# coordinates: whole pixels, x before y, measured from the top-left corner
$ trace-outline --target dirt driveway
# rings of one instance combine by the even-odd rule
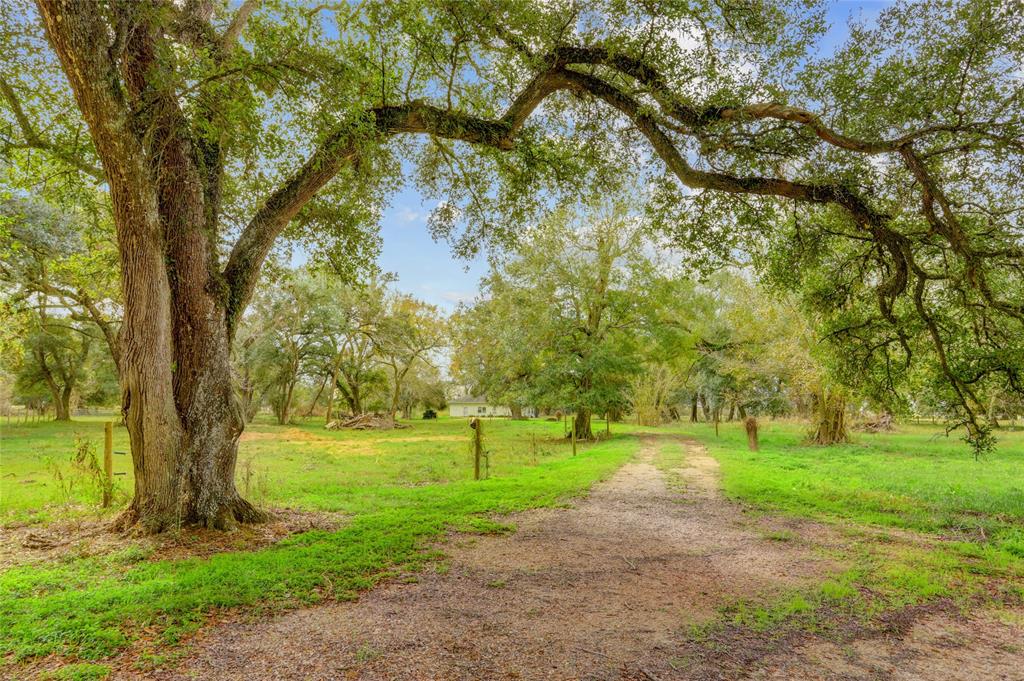
[[[1024,634],[1021,629],[983,619],[964,620],[944,611],[921,612],[894,634],[838,644],[808,636],[768,643],[739,640],[713,651],[696,651],[686,635],[690,626],[715,619],[719,608],[738,599],[763,596],[818,582],[843,566],[828,562],[816,548],[843,541],[831,527],[803,521],[752,517],[719,494],[717,463],[694,442],[686,442],[685,466],[668,476],[656,465],[658,448],[678,439],[651,437],[644,439],[640,454],[573,508],[540,510],[515,516],[518,531],[506,536],[458,537],[444,547],[450,569],[419,575],[416,583],[391,583],[363,595],[357,602],[331,604],[295,611],[265,622],[224,625],[207,630],[195,642],[193,652],[177,670],[152,673],[162,679],[645,679],[652,681],[675,679],[1024,679]],[[781,527],[797,540],[772,540]]]

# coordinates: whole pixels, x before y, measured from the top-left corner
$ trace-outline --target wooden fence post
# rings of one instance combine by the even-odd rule
[[[748,449],[751,451],[758,451],[759,447],[758,434],[758,426],[756,418],[752,416],[749,416],[744,419],[744,424],[747,435],[748,443]]]
[[[478,418],[472,418],[469,425],[474,432],[473,437],[474,459],[474,480],[480,480],[480,466],[482,451],[482,421]]]
[[[571,432],[572,448],[572,454],[575,458],[577,451],[577,444],[576,417],[575,413],[572,420]]]
[[[103,500],[102,505],[104,508],[109,507],[111,501],[113,469],[112,461],[113,449],[113,422],[107,421],[104,426],[104,473],[105,479],[103,489]]]

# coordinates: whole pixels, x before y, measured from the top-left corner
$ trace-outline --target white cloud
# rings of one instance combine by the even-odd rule
[[[441,299],[457,304],[462,303],[471,303],[476,297],[477,293],[469,293],[458,291],[445,291],[440,294]]]
[[[411,224],[412,223],[417,223],[425,221],[427,214],[412,209],[408,207],[402,207],[399,211],[397,217],[403,222]]]

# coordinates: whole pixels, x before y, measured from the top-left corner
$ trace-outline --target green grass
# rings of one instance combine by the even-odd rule
[[[242,456],[255,456],[267,472],[267,501],[347,512],[352,518],[338,532],[315,531],[299,534],[260,551],[223,553],[208,558],[153,562],[138,548],[46,565],[11,568],[0,574],[0,653],[10,660],[55,653],[71,659],[101,660],[145,635],[157,635],[156,643],[172,646],[200,626],[209,613],[222,608],[245,607],[272,610],[316,602],[326,597],[347,598],[396,572],[415,570],[441,556],[428,545],[451,528],[482,533],[509,529],[485,516],[559,504],[611,473],[636,451],[636,440],[625,435],[582,447],[577,457],[560,438],[561,423],[496,421],[486,423],[485,440],[491,452],[491,479],[473,482],[465,421],[443,420],[436,423],[417,423],[415,429],[381,433],[328,433],[313,425],[285,429],[259,424],[252,432],[281,436],[247,439]],[[23,430],[10,433],[22,453],[33,451]],[[48,425],[35,432],[57,439],[58,426]],[[540,440],[536,454],[531,442]]]
[[[347,522],[340,530],[306,532],[259,551],[223,553],[206,558],[155,562],[135,544],[110,554],[8,569],[0,574],[0,652],[8,661],[55,653],[75,662],[67,678],[101,678],[107,668],[87,662],[103,659],[145,637],[140,659],[163,660],[214,611],[227,608],[272,611],[332,598],[348,598],[386,577],[414,572],[428,563],[441,574],[450,568],[429,544],[449,530],[495,533],[513,529],[490,515],[561,503],[611,473],[635,452],[637,443],[626,431],[683,433],[701,439],[721,465],[723,489],[728,496],[768,511],[817,518],[835,523],[845,540],[828,555],[844,568],[814,587],[761,602],[728,603],[720,621],[764,630],[794,623],[813,629],[838,613],[866,619],[886,610],[940,598],[1019,602],[1024,593],[1024,434],[1006,433],[997,452],[978,462],[957,439],[934,438],[938,428],[904,427],[890,435],[857,434],[853,444],[828,448],[804,446],[805,425],[763,422],[760,452],[749,453],[741,425],[722,424],[720,438],[705,424],[656,429],[618,426],[616,438],[583,446],[574,458],[560,422],[495,420],[485,422],[485,448],[490,452],[490,480],[473,482],[468,421],[442,418],[434,422],[415,421],[412,429],[360,432],[325,431],[318,422],[282,427],[261,420],[250,427],[240,447],[238,485],[260,504],[346,513]],[[67,481],[74,478],[69,462],[77,435],[102,443],[102,419],[86,419],[70,424],[41,423],[4,428],[0,440],[0,522],[40,522],[97,513],[97,492],[83,482],[62,493],[55,470]],[[680,444],[662,440],[656,462],[677,490],[682,484],[674,472],[685,462]],[[798,534],[776,529],[761,533],[767,541],[798,541]],[[925,543],[901,541],[900,528],[925,534]],[[115,449],[128,449],[125,431],[115,428]],[[115,458],[115,471],[129,468],[127,456]],[[116,479],[123,490],[131,487],[130,473]]]
[[[703,424],[675,428],[702,441],[720,464],[723,489],[729,497],[768,511],[835,522],[846,541],[825,555],[848,567],[815,587],[759,602],[729,603],[713,628],[731,624],[762,632],[796,626],[809,631],[828,627],[847,616],[865,621],[883,612],[946,597],[966,609],[980,601],[990,605],[1020,604],[1024,591],[1024,436],[1019,432],[1001,433],[1002,444],[994,454],[978,462],[957,438],[939,437],[941,429],[921,426],[903,426],[888,434],[854,434],[851,444],[829,447],[805,446],[806,425],[763,422],[759,452],[749,452],[741,425],[723,424],[720,436]],[[897,528],[919,532],[924,541],[906,541],[878,528]],[[762,533],[768,540],[789,541],[795,537],[787,531]]]
[[[943,438],[941,429],[922,426],[901,426],[896,432],[885,434],[855,434],[851,444],[828,447],[804,446],[805,425],[766,422],[762,427],[760,452],[748,452],[742,427],[733,423],[722,427],[720,438],[703,425],[688,428],[720,462],[725,493],[733,498],[793,514],[847,519],[863,523],[904,528],[938,535],[990,544],[1024,558],[1024,432],[999,433],[1001,442],[994,454],[977,461],[956,437]]]
[[[106,665],[87,663],[73,663],[64,666],[54,671],[46,673],[41,677],[47,681],[101,681],[109,677],[111,670]]]
[[[239,448],[237,482],[241,491],[261,504],[333,511],[350,509],[357,498],[372,499],[380,486],[443,483],[470,479],[474,476],[467,419],[440,418],[434,421],[410,421],[414,428],[389,431],[325,431],[320,420],[311,420],[294,426],[280,427],[264,417],[247,427]],[[98,514],[99,489],[74,474],[70,464],[79,437],[95,445],[97,457],[102,458],[103,424],[109,417],[82,417],[70,423],[44,422],[0,426],[0,523],[52,521],[56,518]],[[493,478],[510,475],[524,466],[537,464],[571,455],[561,422],[493,420],[484,421],[484,447],[489,453],[489,473]],[[134,483],[130,456],[114,455],[114,480],[121,502],[125,501]],[[129,445],[126,428],[114,427],[114,451],[128,451]],[[60,471],[64,484],[58,483],[55,471]]]
[[[42,522],[64,517],[96,512],[101,495],[99,488],[86,482],[83,476],[76,475],[70,463],[75,453],[78,438],[91,443],[98,460],[102,465],[104,422],[112,417],[83,417],[69,423],[46,421],[25,424],[0,422],[0,522]],[[133,485],[131,459],[125,455],[114,455],[114,471],[127,474],[113,478],[122,500]],[[127,431],[122,427],[114,427],[114,451],[126,451],[130,448]],[[58,482],[58,474],[64,481]]]

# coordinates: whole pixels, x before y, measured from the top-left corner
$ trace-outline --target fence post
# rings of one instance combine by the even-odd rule
[[[104,427],[104,470],[105,480],[103,490],[103,501],[102,505],[104,508],[109,507],[111,500],[113,469],[112,460],[113,448],[113,422],[107,421]]]
[[[474,431],[473,437],[474,457],[474,480],[480,480],[480,467],[482,444],[482,421],[478,418],[473,418],[470,422],[470,426]]]
[[[575,413],[572,422],[571,430],[572,450],[572,455],[576,456],[577,451],[577,447],[576,442],[577,442],[576,435],[576,417]]]
[[[758,451],[759,447],[758,434],[758,426],[756,418],[752,416],[749,416],[744,419],[744,424],[748,440],[748,449],[751,451]]]

